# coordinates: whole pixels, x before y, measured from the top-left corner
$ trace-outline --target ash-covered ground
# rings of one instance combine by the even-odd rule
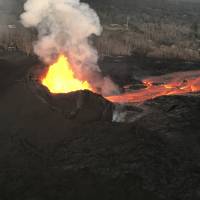
[[[5,200],[62,200],[66,199],[109,200],[113,199],[128,200],[159,200],[164,199],[175,200],[198,200],[200,196],[200,98],[198,93],[179,96],[164,96],[138,104],[118,106],[114,108],[114,105],[98,95],[85,91],[63,95],[53,96],[44,88],[36,83],[30,75],[34,68],[40,68],[40,64],[36,58],[27,57],[20,53],[2,55],[0,59],[0,122],[0,199]],[[134,84],[140,81],[145,76],[159,75],[176,71],[198,69],[200,64],[171,60],[163,60],[135,58],[110,58],[103,59],[100,64],[104,73],[110,75],[119,85]],[[112,121],[112,113],[114,109],[115,120],[120,118],[119,114],[126,113],[122,116],[124,122],[117,123]],[[118,114],[115,109],[121,110]]]

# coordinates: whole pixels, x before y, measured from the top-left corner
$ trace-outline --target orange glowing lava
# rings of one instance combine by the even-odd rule
[[[45,77],[41,80],[43,85],[47,87],[50,91],[52,93],[66,93],[75,91],[79,90],[83,90],[88,89],[86,90],[91,90],[91,88],[90,84],[86,81],[81,81],[75,78],[74,72],[73,72],[69,62],[67,58],[63,55],[60,55],[57,61],[49,67],[48,71]]]
[[[135,90],[127,92],[123,94],[113,96],[105,97],[109,100],[115,103],[134,103],[141,102],[161,96],[168,95],[166,96],[173,95],[183,95],[189,93],[196,92],[200,92],[200,70],[196,71],[178,72],[161,76],[153,77],[143,80],[143,85],[146,87],[143,89]]]

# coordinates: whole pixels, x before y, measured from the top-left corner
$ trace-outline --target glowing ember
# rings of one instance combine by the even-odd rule
[[[91,88],[90,84],[86,81],[81,81],[77,79],[76,79],[69,62],[67,58],[63,55],[60,55],[57,61],[57,62],[50,66],[46,75],[42,80],[42,84],[47,87],[50,91],[52,93],[66,93],[79,90],[83,90],[88,89],[86,90],[91,90]]]
[[[161,96],[168,95],[182,95],[193,92],[199,92],[200,90],[200,71],[188,71],[186,72],[178,72],[161,76],[155,77],[150,77],[149,79],[143,80],[143,84],[146,88],[145,89],[135,90],[119,95],[105,97],[109,100],[116,103],[132,103],[141,102]]]
[[[153,86],[152,85],[153,83],[151,81],[147,80],[143,80],[143,84],[147,87],[147,89]]]

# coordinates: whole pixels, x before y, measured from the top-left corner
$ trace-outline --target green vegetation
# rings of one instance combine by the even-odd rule
[[[100,17],[104,30],[101,37],[96,38],[94,44],[98,50],[100,56],[132,55],[132,54],[151,57],[166,58],[174,58],[186,60],[200,60],[200,3],[164,0],[100,0],[84,0],[87,2],[97,11]],[[0,5],[0,22],[1,26],[0,31],[0,45],[1,49],[6,49],[10,46],[14,46],[18,49],[21,49],[29,54],[33,51],[31,43],[36,39],[36,32],[33,30],[27,30],[20,25],[17,17],[22,10],[24,0],[21,0],[12,8],[13,14],[9,14],[7,18]],[[15,24],[17,28],[14,30],[7,27],[8,24]]]

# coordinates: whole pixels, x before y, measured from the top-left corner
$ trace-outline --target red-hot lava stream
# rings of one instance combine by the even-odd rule
[[[141,102],[161,96],[168,95],[181,95],[193,92],[197,92],[200,91],[200,70],[198,71],[194,71],[178,72],[165,75],[161,76],[150,77],[142,81],[145,88],[137,90],[130,90],[127,92],[117,95],[104,97],[112,102],[117,103],[132,103]],[[51,93],[66,93],[79,90],[84,90],[86,89],[95,92],[89,82],[85,81],[78,80],[75,76],[72,68],[66,56],[60,55],[57,61],[49,67],[47,74],[41,79],[42,84],[48,88]]]
[[[134,90],[118,95],[106,97],[109,100],[115,103],[132,103],[141,102],[161,96],[168,95],[182,95],[193,92],[197,92],[200,91],[200,71],[188,71],[186,72],[178,72],[156,77],[151,77],[142,81],[145,87],[144,89]]]

